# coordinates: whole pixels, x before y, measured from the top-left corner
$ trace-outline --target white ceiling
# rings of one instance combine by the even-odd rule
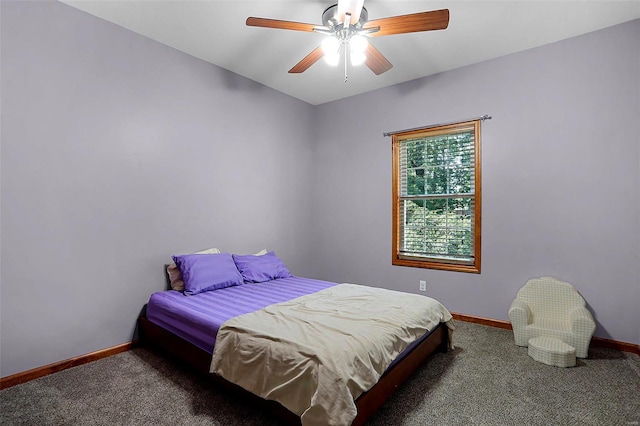
[[[423,1],[364,0],[370,19],[446,8],[450,10],[450,23],[446,30],[396,35],[372,38],[371,42],[395,65],[391,70],[377,77],[366,66],[350,67],[348,81],[344,83],[344,64],[332,68],[321,60],[303,74],[288,74],[288,70],[317,46],[323,38],[322,34],[245,26],[245,19],[250,16],[296,21],[320,25],[322,12],[337,1],[299,0],[255,1],[233,0],[61,0],[65,3],[184,52],[312,104],[316,105],[520,51],[640,18],[640,1],[597,0],[583,1],[502,0],[494,1],[475,0]]]

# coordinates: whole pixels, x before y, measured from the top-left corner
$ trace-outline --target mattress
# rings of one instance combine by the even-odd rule
[[[249,283],[239,286],[235,286],[190,296],[186,296],[181,292],[173,290],[159,292],[152,294],[148,303],[146,313],[147,319],[204,350],[212,354],[218,330],[224,322],[236,316],[256,311],[272,304],[286,301],[334,286],[336,283],[294,276],[255,284]]]

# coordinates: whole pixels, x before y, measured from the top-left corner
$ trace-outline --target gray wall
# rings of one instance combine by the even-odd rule
[[[312,106],[57,2],[18,3],[2,1],[2,129],[2,194],[1,377],[130,341],[138,313],[152,292],[163,289],[162,265],[170,261],[169,255],[213,247],[237,253],[251,253],[266,247],[280,253],[294,273],[303,274],[310,202],[308,188],[312,173]]]
[[[428,281],[427,294],[440,300],[452,311],[503,320],[518,289],[529,279],[549,274],[574,284],[585,298],[598,323],[597,336],[638,344],[640,340],[640,175],[640,140],[637,127],[640,114],[640,21],[636,21],[490,61],[319,106],[316,111],[317,141],[314,245],[317,268],[312,272],[319,278],[368,284],[417,293],[419,279]],[[481,275],[391,266],[391,139],[382,137],[383,132],[478,116],[487,113],[494,117],[482,125],[482,271]],[[335,138],[325,129],[341,129]]]
[[[138,312],[151,293],[163,289],[162,267],[170,254],[214,247],[233,252],[252,252],[265,247],[277,250],[295,274],[344,282],[349,281],[415,292],[420,278],[429,281],[427,294],[440,299],[453,311],[503,319],[515,292],[529,278],[549,273],[574,283],[589,302],[599,324],[598,336],[639,343],[640,211],[638,135],[629,125],[640,115],[638,50],[640,26],[638,21],[567,41],[325,105],[316,108],[57,2],[18,3],[1,1],[2,94],[1,161],[2,206],[0,373],[1,377],[130,341]],[[381,132],[486,113],[495,117],[483,126],[483,271],[481,275],[391,267],[391,230],[390,145]],[[339,138],[330,139],[325,129],[342,128]]]

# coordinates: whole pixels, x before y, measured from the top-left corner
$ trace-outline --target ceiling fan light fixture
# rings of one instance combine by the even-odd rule
[[[325,57],[331,55],[338,55],[340,47],[340,41],[336,37],[332,36],[328,36],[321,42],[321,47],[325,55]]]
[[[353,50],[350,53],[351,63],[353,66],[357,66],[362,64],[366,61],[366,56],[364,52],[361,52]]]
[[[351,52],[358,52],[363,53],[367,50],[368,42],[365,37],[357,34],[353,36],[352,36],[349,42]]]
[[[324,59],[326,63],[332,66],[337,66],[340,60],[340,53],[336,52],[331,54],[326,54],[324,55]]]

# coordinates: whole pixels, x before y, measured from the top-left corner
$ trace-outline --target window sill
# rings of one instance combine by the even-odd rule
[[[454,271],[458,272],[475,273],[480,274],[480,264],[479,260],[476,260],[475,264],[471,265],[441,262],[426,260],[417,260],[399,259],[394,255],[392,261],[392,265],[399,266],[422,268],[430,269]]]

